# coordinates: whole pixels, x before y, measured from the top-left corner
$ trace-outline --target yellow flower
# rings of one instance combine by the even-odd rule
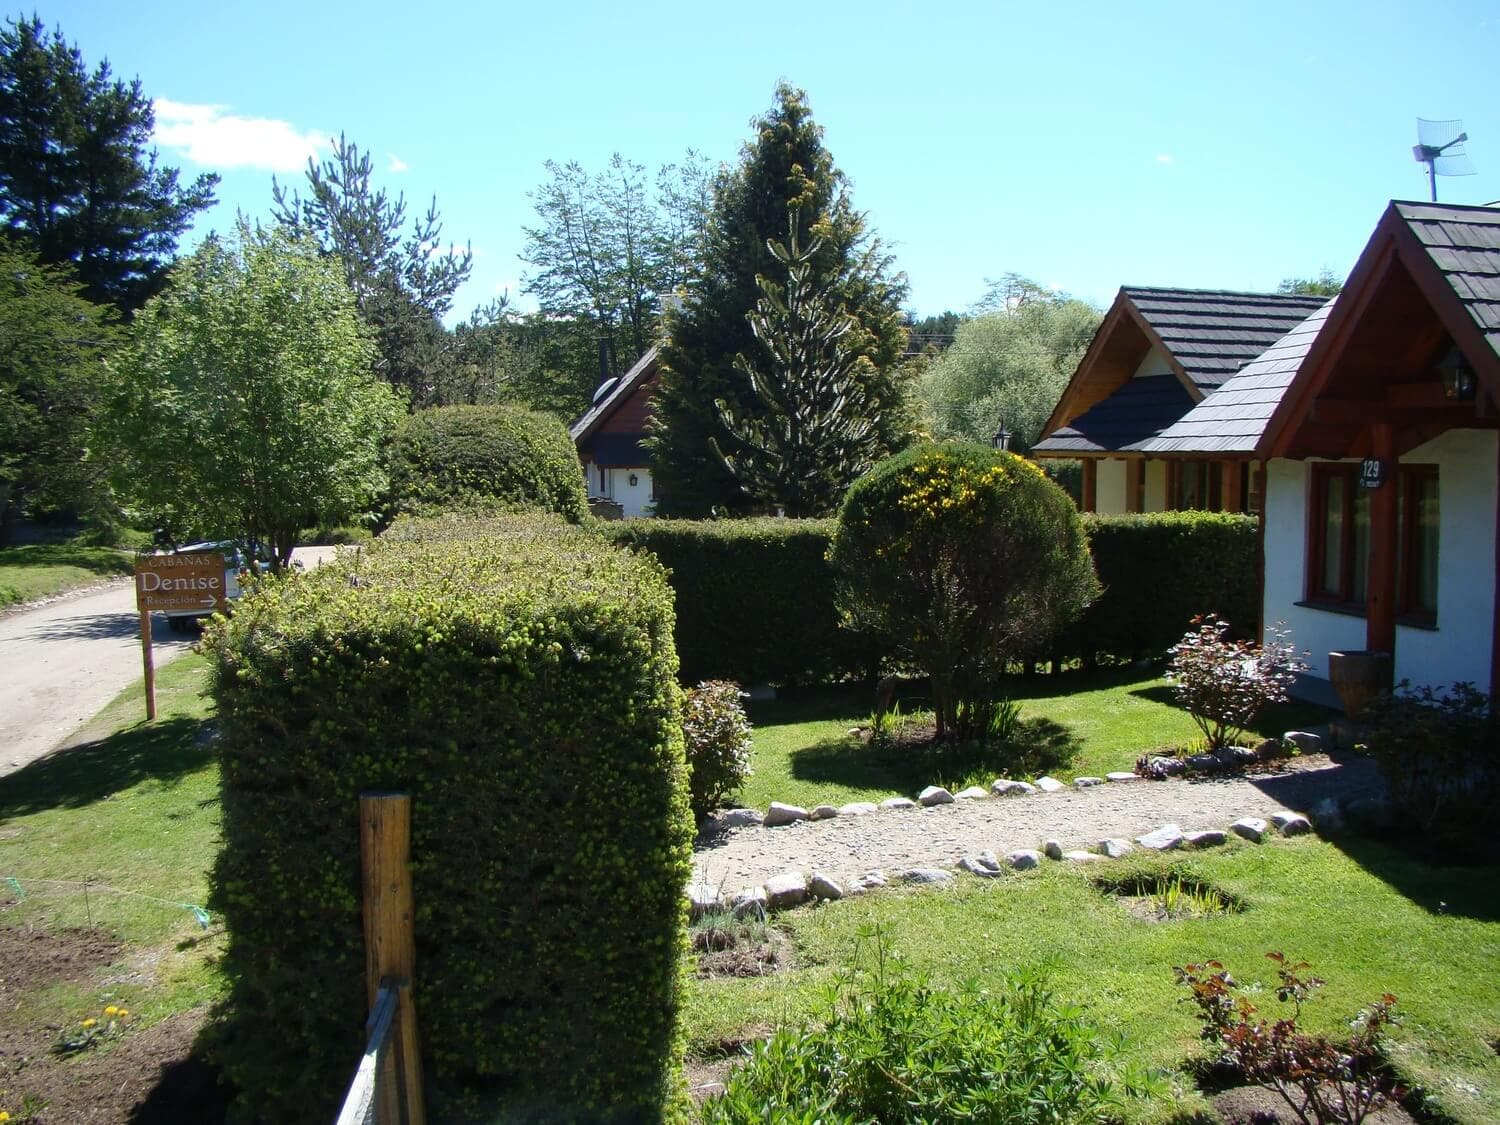
[[[103,1009],[105,1015],[112,1018],[118,1015],[120,1010],[117,1006],[109,1005]]]
[[[6,1122],[10,1121],[11,1117],[8,1111],[0,1110],[0,1123]]]
[[[122,1008],[118,1009],[118,1018],[123,1019],[127,1018],[129,1015],[129,1010]]]
[[[91,1018],[87,1018],[81,1021],[81,1025],[86,1029],[96,1026],[97,1020]]]

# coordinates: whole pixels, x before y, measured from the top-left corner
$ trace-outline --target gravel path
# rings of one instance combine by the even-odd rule
[[[1223,829],[1243,815],[1267,816],[1280,808],[1304,812],[1323,798],[1374,795],[1382,790],[1372,763],[1360,758],[1336,763],[1322,754],[1292,760],[1282,772],[1220,779],[1120,782],[1053,794],[968,800],[949,805],[847,816],[774,828],[740,827],[697,842],[694,879],[732,892],[788,870],[821,871],[842,880],[877,868],[890,873],[915,866],[948,867],[961,857],[989,849],[999,855],[1021,848],[1039,848],[1045,839],[1057,839],[1065,849],[1090,848],[1106,837],[1132,838],[1170,822],[1186,830]]]

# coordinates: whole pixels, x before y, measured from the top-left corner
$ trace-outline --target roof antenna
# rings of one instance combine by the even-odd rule
[[[1414,160],[1427,164],[1431,188],[1431,202],[1437,202],[1436,175],[1453,176],[1474,175],[1476,170],[1462,148],[1462,144],[1469,139],[1463,129],[1461,120],[1438,121],[1417,118],[1418,142],[1412,149]]]

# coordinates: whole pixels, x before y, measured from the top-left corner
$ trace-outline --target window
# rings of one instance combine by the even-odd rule
[[[1220,511],[1223,485],[1223,466],[1217,462],[1199,461],[1171,462],[1174,471],[1169,482],[1172,492],[1169,505],[1175,510]],[[1239,466],[1232,466],[1231,471],[1239,472]]]
[[[1359,465],[1339,463],[1313,465],[1306,599],[1360,612],[1367,601],[1368,558],[1370,549],[1370,492],[1359,486]],[[1430,465],[1402,465],[1388,487],[1397,488],[1397,612],[1408,619],[1429,624],[1436,621],[1439,518],[1438,470]]]

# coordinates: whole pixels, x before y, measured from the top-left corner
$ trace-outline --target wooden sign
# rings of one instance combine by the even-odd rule
[[[143,556],[137,558],[135,576],[138,609],[142,612],[158,611],[211,613],[223,609],[226,603],[226,566],[223,554],[213,551]]]

